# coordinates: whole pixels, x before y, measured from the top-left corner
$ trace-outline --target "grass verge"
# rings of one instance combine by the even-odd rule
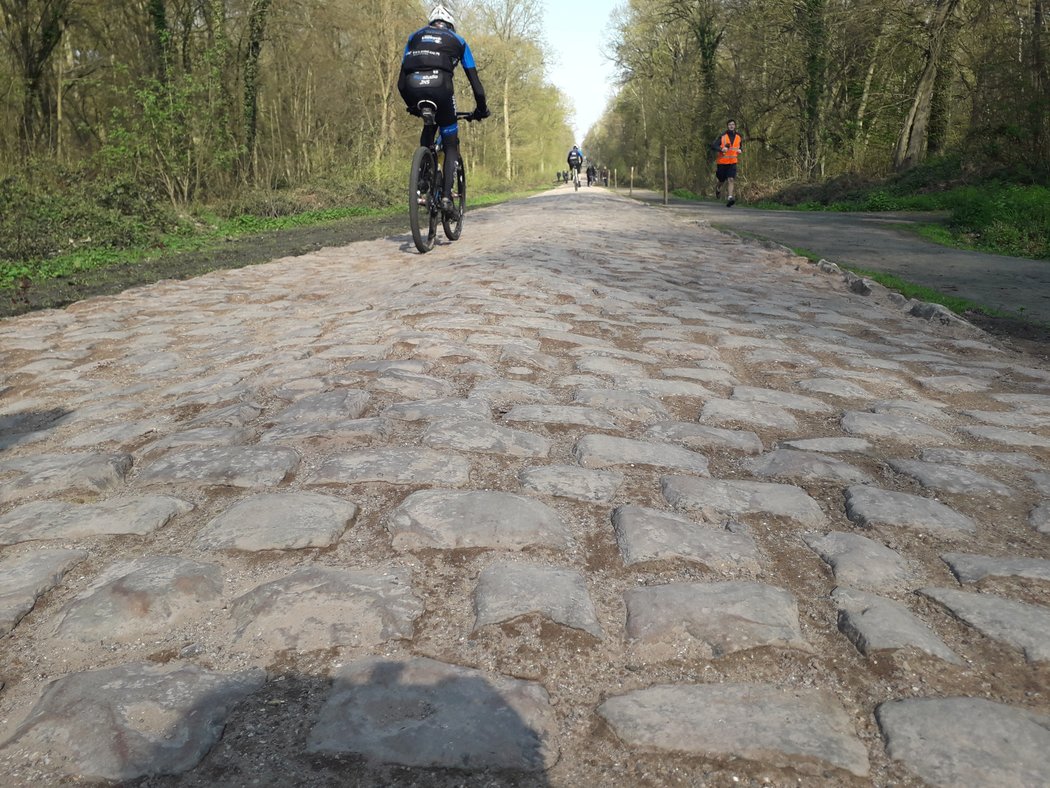
[[[315,211],[275,218],[239,217],[201,227],[197,232],[171,235],[165,244],[152,247],[75,253],[49,261],[49,275],[45,277],[18,276],[0,288],[0,317],[46,308],[61,307],[89,297],[113,294],[132,287],[150,284],[165,279],[185,279],[221,269],[231,269],[309,253],[318,249],[408,233],[407,212],[403,206],[376,209],[344,209]],[[532,191],[477,194],[470,201],[470,209],[486,207],[530,195]]]
[[[963,315],[978,312],[996,317],[1018,317],[996,309],[962,298],[945,294],[932,288],[910,282],[892,274],[884,273],[842,262],[835,261],[839,267],[871,280],[908,298],[942,305],[959,315]],[[794,253],[815,263],[822,259],[820,255],[803,248],[791,248]]]
[[[1022,314],[1011,314],[965,299],[944,294],[934,289],[907,281],[897,276],[838,262],[839,267],[876,282],[908,298],[940,304],[992,335],[1010,341],[1016,348],[1026,350],[1036,356],[1050,361],[1050,323],[1030,320]],[[793,252],[815,263],[822,259],[820,255],[803,248],[792,248]]]
[[[83,249],[44,260],[37,260],[24,264],[0,261],[0,292],[14,288],[22,289],[54,279],[79,276],[84,273],[113,266],[121,266],[161,260],[170,256],[194,252],[203,252],[233,240],[255,235],[326,225],[354,218],[382,219],[405,213],[402,205],[375,209],[358,206],[346,206],[276,217],[245,215],[224,219],[211,215],[200,216],[194,226],[164,235],[156,244],[118,249]],[[480,194],[471,200],[470,207],[477,208],[496,204],[527,195],[532,192]]]
[[[949,155],[928,161],[916,168],[881,181],[864,180],[858,176],[846,175],[820,183],[795,183],[774,192],[757,188],[759,195],[751,205],[763,209],[848,212],[944,212],[946,220],[923,228],[920,233],[930,241],[946,246],[1033,259],[1050,261],[1050,186],[1019,174],[1003,174],[996,178],[984,177],[967,166],[960,155]]]

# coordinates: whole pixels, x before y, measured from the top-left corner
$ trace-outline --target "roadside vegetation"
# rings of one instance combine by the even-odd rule
[[[256,235],[374,220],[377,228],[403,208],[406,171],[420,123],[406,114],[395,85],[405,39],[424,22],[425,5],[415,0],[0,0],[0,299],[30,304],[27,292],[57,281],[66,300],[83,275],[203,251]],[[947,216],[920,231],[940,243],[1050,260],[1050,30],[1046,0],[900,2],[896,0],[704,0],[629,0],[610,19],[607,50],[618,71],[617,86],[604,114],[582,142],[589,160],[640,186],[660,187],[666,169],[680,196],[714,194],[710,142],[732,114],[744,138],[740,188],[746,202],[811,210],[929,210]],[[456,28],[470,41],[493,115],[461,131],[474,206],[481,197],[550,184],[574,139],[571,123],[573,97],[562,94],[548,78],[557,61],[542,47],[541,0],[460,0]],[[457,91],[469,103],[469,92],[461,77]]]
[[[327,225],[353,218],[370,219],[404,215],[404,174],[361,184],[349,178],[286,190],[248,190],[231,200],[199,204],[178,212],[163,198],[126,179],[110,181],[78,177],[76,173],[51,171],[51,180],[12,177],[0,182],[0,293],[17,290],[21,294],[53,279],[74,279],[89,271],[162,259],[192,252],[203,252],[243,237]],[[491,178],[478,177],[480,185],[471,184],[470,207],[475,208],[494,204],[529,192],[520,189],[512,191]]]
[[[895,275],[876,271],[836,261],[839,267],[871,280],[910,299],[940,304],[958,314],[979,313],[996,317],[1015,317],[993,309],[969,300],[945,294],[932,288],[907,281]],[[815,263],[821,260],[821,256],[805,248],[792,248],[794,253]]]
[[[408,165],[419,138],[420,121],[408,115],[395,88],[405,40],[425,22],[426,7],[415,0],[0,0],[0,301],[53,304],[58,297],[33,301],[30,291],[52,286],[66,300],[76,298],[70,282],[102,277],[99,272],[210,249],[247,236],[358,221],[375,218],[375,227],[390,232],[382,219],[404,209]],[[548,56],[539,45],[541,6],[534,0],[474,0],[461,4],[456,18],[478,61],[492,114],[484,123],[461,124],[462,148],[470,170],[470,205],[549,182],[573,141],[568,100],[548,81]],[[472,105],[466,81],[457,72],[457,93]]]
[[[928,212],[942,215],[918,227],[919,234],[928,240],[943,245],[1003,255],[1050,260],[1050,187],[1032,181],[1029,174],[1015,173],[1012,179],[1002,177],[991,179],[966,170],[957,155],[930,160],[904,173],[877,180],[848,175],[820,183],[779,187],[743,180],[739,186],[749,206],[769,210],[833,211],[840,212]],[[673,193],[681,199],[704,199],[699,194],[680,188]]]
[[[734,3],[632,0],[615,19],[612,52],[622,82],[600,123],[589,133],[583,148],[620,172],[634,171],[636,184],[661,190],[666,172],[677,197],[713,198],[715,168],[710,144],[732,116],[744,138],[737,195],[759,207],[847,211],[937,211],[945,216],[921,231],[930,240],[971,249],[1050,260],[1050,30],[1047,0],[934,0],[922,3],[893,0],[742,0]]]

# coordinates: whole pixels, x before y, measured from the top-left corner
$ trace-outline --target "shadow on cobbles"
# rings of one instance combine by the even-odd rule
[[[53,682],[10,740],[0,744],[0,754],[18,785],[72,779],[79,784],[170,788],[195,786],[436,786],[513,786],[519,788],[549,786],[546,770],[557,758],[548,747],[553,735],[546,693],[537,685],[424,659],[396,661],[373,657],[337,667],[334,680],[297,673],[271,674],[264,683],[259,669],[232,675],[214,674],[177,661],[163,665],[137,663],[72,675]]]
[[[8,414],[0,415],[0,454],[7,450],[20,445],[33,442],[43,437],[40,433],[45,432],[58,424],[56,423],[73,412],[63,408],[53,408],[39,411],[31,410]]]

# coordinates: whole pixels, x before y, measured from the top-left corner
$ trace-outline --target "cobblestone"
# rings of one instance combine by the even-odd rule
[[[932,785],[977,788],[994,784],[1039,785],[1050,770],[1050,717],[980,698],[949,697],[894,700],[880,705],[877,710],[877,717],[887,742],[887,752]]]
[[[839,630],[866,656],[876,656],[883,652],[892,652],[903,649],[915,649],[960,666],[963,661],[938,637],[922,623],[903,605],[892,600],[853,589],[838,588],[832,596],[839,609]]]
[[[724,582],[700,584],[677,583],[628,590],[624,595],[627,608],[627,633],[639,658],[644,661],[663,660],[699,652],[708,657],[719,658],[738,651],[774,646],[809,651],[810,647],[803,637],[799,626],[797,603],[791,594],[782,589],[754,582]]]
[[[828,764],[860,777],[867,776],[869,769],[867,756],[845,713],[829,694],[816,690],[784,691],[770,686],[725,684],[721,685],[662,685],[610,698],[598,710],[622,739],[644,750],[737,758],[795,766],[804,772],[818,772],[821,764]]]
[[[634,506],[623,506],[614,511],[612,519],[621,553],[625,565],[670,559],[681,559],[698,563],[719,572],[730,573],[741,570],[756,573],[760,570],[760,558],[758,549],[752,537],[741,528],[710,523],[698,523],[657,510]]]
[[[1042,785],[1046,773],[1050,612],[1050,371],[1044,359],[1007,347],[963,324],[915,318],[874,290],[866,296],[788,252],[740,240],[663,208],[645,208],[602,189],[562,190],[471,213],[462,239],[416,256],[399,236],[151,286],[0,322],[0,783],[15,788],[104,781],[188,788],[216,785],[736,785]]]
[[[823,536],[813,535],[805,537],[806,543],[832,568],[836,580],[839,584],[867,590],[880,590],[906,585],[915,581],[917,573],[899,553],[879,543],[858,534],[839,532],[833,532]]]

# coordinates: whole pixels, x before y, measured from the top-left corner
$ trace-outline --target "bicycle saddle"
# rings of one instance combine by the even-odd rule
[[[425,124],[432,125],[436,123],[436,118],[437,106],[433,101],[427,100],[422,100],[417,103],[417,108],[420,112]]]

